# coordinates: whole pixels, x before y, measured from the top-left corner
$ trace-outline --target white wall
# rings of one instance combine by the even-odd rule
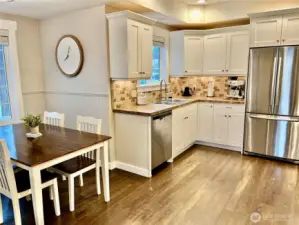
[[[107,61],[107,39],[105,11],[104,6],[88,9],[82,10],[45,20],[41,21],[40,30],[42,43],[43,55],[46,97],[46,107],[48,111],[56,111],[65,113],[66,118],[65,122],[66,127],[72,128],[76,128],[76,115],[89,116],[103,119],[103,125],[102,129],[104,134],[109,134],[109,102],[108,95],[109,89]],[[56,64],[55,57],[55,49],[58,41],[64,34],[71,34],[77,37],[80,41],[83,47],[85,60],[83,68],[80,74],[76,77],[70,78],[63,75],[59,70]]]
[[[41,114],[45,109],[44,86],[44,82],[42,62],[42,55],[40,39],[39,34],[39,21],[25,17],[6,14],[0,13],[0,19],[15,21],[17,22],[17,39],[19,62],[23,96],[24,106],[25,113]]]

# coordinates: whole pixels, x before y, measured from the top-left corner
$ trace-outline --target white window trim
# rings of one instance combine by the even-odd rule
[[[10,92],[11,106],[12,120],[10,121],[6,121],[0,122],[0,125],[5,125],[10,124],[19,123],[24,116],[24,108],[22,94],[21,82],[19,64],[17,45],[17,40],[16,36],[17,24],[15,21],[0,20],[0,29],[8,30],[9,34],[9,44],[8,53],[9,67],[7,67],[7,72],[8,76],[7,76]],[[13,74],[13,76],[9,76],[9,74]]]

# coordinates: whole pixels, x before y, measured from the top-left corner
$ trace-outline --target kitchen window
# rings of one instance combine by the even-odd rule
[[[165,79],[166,81],[166,55],[165,42],[164,38],[160,37],[154,36],[154,40],[152,48],[152,75],[150,79],[148,80],[141,80],[140,82],[140,86],[154,86],[159,85],[161,80]]]
[[[7,56],[8,52],[7,49],[7,45],[3,44],[3,40],[2,43],[0,41],[0,121],[8,121],[12,119],[11,108],[9,90],[9,88],[7,76]]]

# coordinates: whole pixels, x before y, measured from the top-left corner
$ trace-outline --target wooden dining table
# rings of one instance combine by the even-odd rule
[[[9,149],[11,159],[16,166],[29,171],[30,177],[30,182],[32,190],[32,198],[34,211],[35,221],[37,225],[44,225],[44,215],[41,182],[41,171],[55,165],[70,159],[92,151],[100,151],[102,173],[104,193],[104,198],[106,202],[110,201],[108,155],[108,142],[111,137],[103,135],[93,134],[65,128],[42,124],[40,126],[41,137],[34,139],[27,138],[26,134],[29,130],[22,124],[17,124],[0,127],[0,138],[5,140]],[[97,182],[100,182],[100,162],[97,158],[96,175]]]

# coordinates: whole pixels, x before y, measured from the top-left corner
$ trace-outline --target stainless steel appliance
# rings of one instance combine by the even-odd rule
[[[278,47],[256,48],[250,50],[249,76],[247,83],[247,94],[245,128],[244,153],[263,155],[291,161],[298,162],[299,158],[299,46],[288,46],[284,47]]]
[[[172,111],[168,111],[152,117],[152,169],[156,168],[158,166],[164,162],[172,158]]]

